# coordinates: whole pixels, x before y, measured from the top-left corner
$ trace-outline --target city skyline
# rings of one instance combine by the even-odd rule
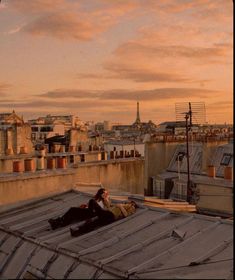
[[[32,1],[2,0],[0,4],[0,112],[8,112],[14,110],[25,118],[30,119],[49,114],[75,114],[84,121],[92,120],[97,121],[108,120],[112,122],[133,123],[136,117],[136,102],[140,101],[140,113],[141,121],[151,120],[157,124],[162,122],[175,120],[175,102],[206,102],[206,120],[210,123],[233,123],[233,2],[221,0],[199,0],[195,1],[175,0],[156,1],[152,0],[94,0],[90,1],[56,0],[36,0]]]

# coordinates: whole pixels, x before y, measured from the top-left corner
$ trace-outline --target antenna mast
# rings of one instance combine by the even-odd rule
[[[200,124],[204,124],[206,119],[205,108],[205,103],[203,102],[196,102],[190,103],[185,102],[181,103],[175,103],[176,119],[178,121],[183,121],[184,118],[185,120],[186,132],[186,147],[187,169],[187,200],[188,202],[192,202],[194,194],[193,191],[193,182],[191,181],[190,174],[190,165],[189,144],[189,132],[192,128],[193,123],[200,125]]]
[[[189,131],[191,130],[192,124],[192,115],[191,104],[189,101],[189,111],[185,113],[186,127],[186,139],[187,161],[187,201],[190,202],[192,193],[191,183],[190,176],[190,169],[189,152]]]

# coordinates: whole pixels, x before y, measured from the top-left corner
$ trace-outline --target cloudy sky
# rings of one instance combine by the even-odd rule
[[[142,121],[153,120],[157,125],[161,122],[175,120],[175,103],[186,102],[205,102],[207,123],[231,123],[233,119],[233,23],[233,0],[32,0],[2,0],[0,6],[0,112],[10,112],[14,109],[18,114],[23,115],[26,120],[48,114],[75,114],[85,121],[90,120],[99,121],[108,120],[121,123],[132,123],[136,116],[136,101],[140,101],[140,115]]]

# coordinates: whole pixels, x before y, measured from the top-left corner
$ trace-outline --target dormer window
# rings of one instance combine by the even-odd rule
[[[176,157],[176,161],[182,162],[186,154],[185,152],[179,152]]]
[[[232,157],[232,154],[226,153],[224,153],[222,159],[220,163],[220,165],[227,166],[228,166]]]

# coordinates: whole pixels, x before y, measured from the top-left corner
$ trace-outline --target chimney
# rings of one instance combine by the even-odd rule
[[[231,180],[232,182],[233,178],[233,167],[229,166],[225,166],[224,171],[224,179]]]
[[[209,165],[208,168],[208,176],[214,178],[215,178],[215,166],[211,165]]]

